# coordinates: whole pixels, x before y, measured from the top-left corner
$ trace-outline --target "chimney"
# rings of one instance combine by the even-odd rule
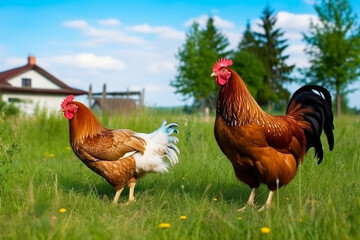
[[[36,57],[31,55],[28,57],[28,65],[36,65]]]

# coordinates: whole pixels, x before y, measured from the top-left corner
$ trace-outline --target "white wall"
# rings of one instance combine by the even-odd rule
[[[47,95],[24,94],[18,93],[19,94],[7,93],[3,93],[2,96],[4,102],[8,102],[9,97],[10,98],[17,98],[21,100],[21,102],[19,103],[15,103],[16,106],[20,107],[21,111],[22,112],[28,114],[33,114],[36,107],[37,105],[41,108],[46,108],[50,111],[58,111],[60,108],[61,103],[66,96],[65,95],[61,96]]]
[[[30,78],[31,80],[31,87],[34,88],[56,89],[60,89],[62,88],[52,82],[42,75],[38,73],[39,72],[32,70],[30,70],[17,76],[7,81],[13,86],[16,87],[22,87],[22,78]]]

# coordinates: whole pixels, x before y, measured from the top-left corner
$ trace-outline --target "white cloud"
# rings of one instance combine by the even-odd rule
[[[215,27],[219,29],[226,37],[229,41],[229,49],[233,49],[236,48],[241,38],[241,32],[236,29],[235,28],[235,24],[232,22],[221,18],[217,16],[212,16],[213,20],[214,18],[214,23]],[[205,28],[209,17],[208,15],[202,15],[200,16],[195,18],[191,18],[191,19],[185,22],[184,26],[188,28],[195,22],[199,23],[200,28]]]
[[[214,24],[217,28],[230,29],[235,28],[235,24],[233,22],[226,20],[223,19],[217,16],[213,16],[212,18],[214,19]],[[194,21],[198,23],[200,26],[201,27],[205,27],[209,17],[208,15],[202,15],[196,18],[192,18],[189,20],[185,22],[185,27],[190,27],[193,23]]]
[[[91,82],[94,91],[101,91],[101,87],[103,83],[107,83],[108,88],[118,91],[126,90],[128,88],[133,90],[136,85],[138,90],[145,88],[146,93],[145,98],[146,104],[155,105],[159,104],[164,105],[179,105],[179,99],[168,97],[173,95],[174,89],[169,87],[169,83],[176,73],[175,63],[177,62],[175,56],[178,49],[185,39],[185,32],[166,25],[155,26],[146,23],[127,26],[123,23],[117,27],[106,25],[93,25],[88,22],[87,24],[76,22],[68,22],[65,26],[74,29],[76,34],[83,36],[82,46],[92,46],[86,52],[86,54],[92,54],[93,60],[90,56],[84,59],[78,54],[65,54],[49,60],[50,69],[55,66],[63,70],[70,70],[75,79],[80,75],[87,81],[76,87],[85,89]],[[126,71],[121,72],[109,71],[105,68],[114,69],[123,69],[121,64],[117,64],[116,60],[123,64],[126,63]],[[114,45],[110,43],[119,43],[130,37],[136,37],[131,43]],[[105,59],[99,59],[103,55],[111,57],[114,63],[103,63]],[[69,77],[62,73],[57,75],[65,79]],[[100,62],[95,65],[96,59]],[[140,40],[138,44],[133,43]]]
[[[240,31],[224,31],[223,34],[225,35],[229,42],[229,48],[232,49],[236,49],[242,37],[242,33],[241,35]]]
[[[303,0],[306,4],[310,5],[314,5],[316,2],[316,0]]]
[[[160,74],[164,72],[164,71],[168,72],[172,72],[175,73],[176,69],[176,68],[175,64],[169,61],[161,60],[163,61],[158,61],[150,63],[147,67],[145,71],[151,74]]]
[[[27,59],[25,58],[14,57],[10,57],[5,60],[5,66],[8,67],[18,67],[26,64],[27,63]]]
[[[91,53],[79,53],[81,54],[58,56],[49,58],[48,61],[54,64],[71,66],[84,69],[99,70],[122,70],[126,68],[125,64],[121,61],[110,56],[97,56]]]
[[[71,21],[65,21],[63,24],[63,26],[77,29],[84,29],[89,28],[89,26],[86,21],[82,20],[75,20]]]
[[[84,35],[91,37],[98,43],[107,43],[112,42],[136,44],[142,44],[146,41],[145,40],[139,37],[135,36],[131,36],[123,32],[116,30],[101,29],[93,28],[89,28],[88,30],[84,32]]]
[[[310,20],[312,20],[316,22],[318,21],[318,17],[316,15],[310,14],[296,14],[288,12],[281,11],[277,13],[278,22],[277,20],[277,25],[282,28],[293,29],[303,30],[308,28],[310,24]]]
[[[99,44],[110,43],[119,43],[134,44],[138,45],[140,44],[144,44],[145,40],[142,38],[136,36],[132,36],[123,31],[113,29],[101,28],[96,28],[89,25],[86,21],[82,20],[76,20],[74,21],[70,21],[64,22],[64,26],[77,29],[81,31],[84,36],[90,37],[90,40],[81,43],[81,45],[88,46],[95,46]]]
[[[142,25],[137,25],[130,27],[127,28],[128,31],[137,33],[150,34],[155,34],[164,39],[175,39],[184,40],[185,38],[185,33],[169,27],[165,26],[159,26],[153,27],[147,24],[140,24]]]
[[[158,85],[152,84],[146,84],[141,86],[139,85],[131,85],[130,88],[132,91],[143,91],[141,90],[145,89],[145,94],[151,92],[158,92],[164,90],[161,88],[163,87]]]
[[[294,44],[289,44],[288,48],[285,50],[285,54],[290,56],[289,61],[288,59],[288,64],[295,64],[297,68],[300,68],[309,67],[309,64],[308,57],[304,52],[306,45],[302,43],[292,43]]]
[[[228,28],[228,29],[236,27],[234,23],[230,21],[224,20],[217,16],[212,17],[214,18],[214,25],[221,28]]]
[[[305,46],[307,45],[303,44],[291,44],[291,46],[290,44],[286,50],[288,54],[303,54],[304,52]]]
[[[277,15],[278,20],[277,23],[277,27],[280,27],[284,32],[285,30],[285,37],[289,39],[300,40],[302,39],[302,33],[307,32],[309,28],[310,24],[311,21],[315,23],[319,23],[318,17],[316,15],[308,14],[295,14],[287,12],[279,12]]]
[[[285,33],[284,37],[289,40],[302,40],[302,33],[304,33],[308,31],[310,24],[312,20],[315,24],[319,23],[319,19],[316,15],[308,14],[296,14],[282,11],[277,13],[277,17],[276,28],[281,28],[281,30],[285,32]],[[261,23],[261,19],[255,19],[252,23],[252,30],[254,31],[261,32],[264,30],[258,25]]]
[[[68,83],[71,84],[72,87],[77,86],[81,86],[82,80],[81,80],[77,78],[71,77],[67,77],[62,79],[63,81]]]
[[[285,51],[285,54],[290,56],[288,60],[288,64],[295,64],[297,68],[309,67],[308,57],[305,53],[304,50],[306,46],[304,42],[302,41],[303,37],[302,33],[307,33],[309,29],[311,20],[316,24],[319,24],[319,20],[317,16],[312,14],[296,14],[282,11],[277,13],[277,17],[276,28],[280,28],[284,33],[283,38],[287,40],[288,47]],[[264,31],[258,24],[262,21],[259,19],[255,19],[252,23],[251,27],[253,31],[262,32]]]
[[[133,26],[125,27],[121,29],[108,28],[116,25],[118,26],[122,24],[116,19],[112,19],[98,20],[102,27],[96,27],[92,26],[85,21],[81,20],[67,21],[63,23],[63,26],[76,29],[80,31],[82,35],[89,38],[77,44],[82,46],[89,47],[95,47],[101,44],[112,43],[121,43],[133,45],[145,45],[148,41],[139,34],[151,34],[156,35],[159,39],[168,40],[178,40],[183,41],[185,38],[185,32],[177,30],[173,28],[166,26],[151,26],[147,23]]]
[[[110,26],[117,26],[121,25],[121,22],[118,20],[114,18],[109,18],[111,19],[106,19],[100,20],[97,22],[101,25]]]
[[[137,47],[139,48],[133,47],[135,48],[126,48],[120,49],[116,52],[120,55],[125,56],[130,59],[142,59],[146,60],[147,59],[151,59],[158,58],[163,56],[163,53],[159,51],[158,50],[158,49],[152,46],[151,47],[145,46],[140,47],[142,48]]]

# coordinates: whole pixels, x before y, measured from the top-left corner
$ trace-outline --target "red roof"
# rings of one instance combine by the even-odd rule
[[[79,89],[72,88],[61,81],[36,64],[36,58],[31,56],[28,59],[29,61],[27,65],[20,67],[1,72],[0,73],[0,92],[17,92],[36,93],[59,94],[67,94],[80,95],[87,94],[87,92]],[[7,81],[25,72],[30,71],[28,70],[33,70],[37,72],[45,77],[60,87],[62,89],[51,89],[35,88],[13,87]]]

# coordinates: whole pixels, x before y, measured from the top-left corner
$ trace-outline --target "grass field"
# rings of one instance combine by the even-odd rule
[[[77,159],[69,147],[68,138],[68,123],[61,114],[55,113],[46,118],[46,113],[38,113],[35,117],[0,120],[0,239],[360,239],[360,118],[356,116],[347,116],[335,120],[335,149],[331,152],[327,151],[328,144],[324,142],[325,155],[323,163],[319,166],[313,156],[313,151],[309,152],[297,175],[289,185],[276,192],[274,196],[272,209],[259,213],[254,209],[249,209],[242,214],[235,211],[244,205],[250,192],[249,187],[239,182],[235,177],[230,163],[220,151],[213,137],[213,118],[207,121],[200,116],[162,113],[146,110],[144,112],[125,117],[103,117],[99,120],[108,128],[129,128],[141,132],[148,132],[157,129],[164,119],[180,124],[179,147],[181,151],[180,162],[166,174],[149,174],[138,181],[135,190],[136,204],[126,205],[128,190],[124,190],[117,206],[111,202],[115,191],[105,180],[91,171]],[[262,185],[255,200],[259,207],[266,201],[268,190]],[[160,223],[170,223],[170,228],[159,228]],[[269,233],[260,232],[263,227],[270,229]],[[185,221],[179,218],[186,215]]]

